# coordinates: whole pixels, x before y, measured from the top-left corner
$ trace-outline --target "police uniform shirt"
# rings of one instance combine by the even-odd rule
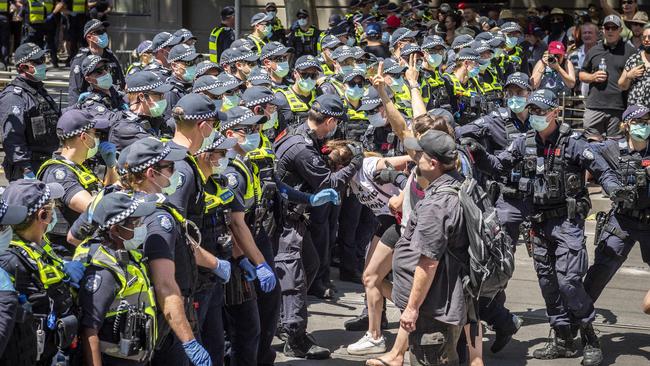
[[[97,108],[99,104],[109,110],[128,109],[128,101],[125,94],[118,92],[114,87],[110,87],[108,95],[106,94],[95,91],[89,91],[88,95],[83,102],[75,104],[80,106],[83,110],[85,106],[91,114],[96,113],[92,110],[97,110],[102,113],[100,108]]]
[[[86,190],[80,183],[76,174],[68,167],[62,164],[54,164],[45,168],[44,172],[40,175],[40,180],[46,183],[58,183],[62,185],[65,191],[60,200],[63,205],[60,209],[65,219],[68,223],[73,223],[79,216],[81,214],[69,208],[70,203],[75,195],[80,192]],[[77,164],[56,153],[53,155],[53,159],[63,161],[70,165],[77,166]]]
[[[181,160],[174,163],[174,170],[179,172],[180,175],[180,179],[175,193],[168,197],[168,201],[175,206],[184,217],[191,219],[188,214],[195,205],[200,205],[204,207],[204,202],[198,202],[198,198],[203,199],[203,197],[199,197],[199,193],[197,190],[197,179],[201,180],[201,177],[197,177],[193,168],[187,160]],[[184,149],[183,147],[172,141],[168,143],[171,149]],[[197,225],[201,223],[196,222]]]
[[[394,248],[393,263],[393,273],[394,283],[392,296],[395,304],[401,309],[406,308],[413,283],[414,274],[421,255],[439,262],[434,280],[420,309],[420,314],[434,317],[437,320],[448,324],[463,325],[466,319],[467,311],[462,281],[462,268],[469,264],[468,248],[469,240],[465,228],[465,221],[459,206],[459,200],[457,194],[431,194],[436,188],[460,183],[463,179],[456,170],[444,174],[432,182],[427,189],[428,196],[418,202],[410,215],[406,229]],[[460,259],[462,263],[455,259],[445,260],[445,254],[448,250],[453,252],[455,257]]]
[[[167,106],[163,115],[165,119],[171,118],[171,112],[181,98],[189,92],[192,87],[192,83],[188,83],[183,80],[178,79],[174,74],[167,79],[166,83],[171,84],[173,88],[169,91],[165,93],[165,98],[167,101]]]
[[[506,127],[506,123],[512,123],[514,127],[520,133],[525,134],[529,129],[528,121],[523,122],[518,119],[515,113],[506,108],[499,108],[499,110],[495,111],[488,115],[480,118],[466,125],[455,127],[456,136],[465,137],[470,137],[484,144],[486,151],[492,154],[505,150],[512,141],[508,141],[508,131]],[[512,139],[517,136],[511,136]]]
[[[79,306],[81,310],[80,315],[80,327],[98,330],[101,328],[107,314],[114,299],[121,288],[115,277],[110,270],[96,266],[90,265],[85,270],[83,279],[80,282],[78,297]]]
[[[82,74],[81,65],[85,57],[91,54],[89,48],[82,48],[72,61],[70,67],[70,72],[68,96],[68,104],[73,105],[77,103],[80,94],[88,89],[89,85]],[[110,49],[105,48],[101,57],[108,60],[108,64],[113,80],[114,85],[117,85],[120,90],[123,90],[125,86],[125,77],[118,59]]]
[[[244,197],[246,193],[247,187],[246,177],[236,168],[229,163],[223,174],[226,178],[228,182],[228,187],[235,195],[235,199],[229,204],[232,212],[245,212],[246,210]],[[212,186],[211,189],[215,189]],[[216,193],[216,190],[212,191]]]
[[[277,103],[278,119],[279,126],[278,131],[281,131],[285,129],[290,121],[293,121],[294,117],[294,113],[293,113],[289,104],[284,94],[276,90],[275,95]]]
[[[113,114],[114,119],[110,121],[110,126],[108,134],[108,141],[116,145],[118,151],[122,150],[136,141],[140,139],[156,135],[150,129],[152,127],[137,115],[129,111],[122,111]]]

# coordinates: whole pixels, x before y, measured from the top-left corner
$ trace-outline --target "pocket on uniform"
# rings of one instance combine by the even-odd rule
[[[571,274],[580,276],[581,277],[586,273],[588,266],[588,259],[586,249],[575,250],[571,249],[559,248],[556,252],[556,271],[565,275],[570,272]]]
[[[585,246],[584,223],[582,220],[577,223],[567,219],[562,223],[559,235],[554,238],[558,243],[558,249],[564,247],[573,250],[582,250]]]

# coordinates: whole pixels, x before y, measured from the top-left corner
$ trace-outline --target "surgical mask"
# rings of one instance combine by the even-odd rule
[[[261,135],[256,132],[251,134],[247,134],[244,142],[238,145],[246,152],[249,152],[258,148],[261,140]]]
[[[404,81],[402,77],[401,76],[397,78],[393,78],[393,80],[390,86],[393,92],[398,93],[402,92],[403,87],[405,82]]]
[[[47,72],[46,66],[45,64],[41,64],[39,65],[35,65],[34,68],[34,74],[31,75],[36,79],[36,80],[41,81],[45,80],[46,76],[46,70]]]
[[[275,75],[281,78],[284,78],[288,73],[290,68],[289,67],[289,63],[286,61],[282,62],[277,63],[276,69],[274,72]]]
[[[507,99],[507,105],[509,109],[515,113],[519,113],[523,111],[524,111],[527,101],[528,100],[524,97],[518,96],[514,96]]]
[[[351,47],[355,45],[355,39],[352,37],[348,37],[347,42],[346,40],[346,45]]]
[[[263,125],[262,129],[265,130],[269,130],[275,127],[275,126],[278,121],[278,112],[276,111],[274,111]]]
[[[647,139],[650,135],[650,126],[646,125],[638,124],[634,124],[636,125],[630,125],[630,136],[635,140],[639,141],[643,141]]]
[[[95,137],[94,140],[94,146],[88,150],[86,155],[86,159],[89,159],[93,157],[97,154],[99,146],[100,140],[99,142],[99,138]]]
[[[383,32],[382,34],[381,41],[382,43],[387,44],[389,43],[391,35],[387,32]]]
[[[479,68],[480,72],[482,72],[486,71],[489,66],[489,60],[485,60],[479,63]]]
[[[357,63],[359,64],[355,64],[354,69],[355,70],[359,71],[365,74],[367,70],[367,65],[364,63]]]
[[[348,87],[346,90],[345,94],[347,98],[351,100],[356,101],[360,100],[364,93],[364,89],[363,88],[358,86],[358,85],[353,86],[355,87]]]
[[[13,230],[11,226],[7,226],[5,230],[1,232],[0,233],[0,254],[4,253],[7,249],[10,243],[13,236]]]
[[[48,233],[52,231],[56,225],[58,221],[58,219],[56,211],[52,211],[52,218],[46,229],[46,233]]]
[[[275,12],[277,11],[270,11],[267,13],[270,17],[275,18],[277,13]]]
[[[474,78],[478,76],[480,71],[480,68],[478,67],[474,67],[468,71],[468,74],[469,78]]]
[[[230,96],[225,96],[223,99],[222,107],[222,111],[226,112],[227,111],[234,107],[239,105],[240,101],[240,97],[237,95],[234,95]]]
[[[537,131],[542,131],[546,129],[549,125],[549,121],[547,120],[547,116],[542,116],[534,115],[530,114],[529,117],[530,124],[533,129]]]
[[[162,99],[154,103],[154,105],[149,107],[149,110],[152,118],[153,116],[154,118],[162,116],[167,106],[167,101],[166,99]]]
[[[204,138],[200,147],[199,150],[203,150],[209,146],[213,143],[216,136],[216,132],[213,128],[210,134],[210,135]]]
[[[416,11],[417,18],[418,17],[420,18],[424,16],[425,12],[424,10],[420,10]]]
[[[514,48],[518,43],[519,40],[518,37],[508,37],[507,35],[506,40],[506,46],[510,49]]]
[[[494,53],[494,58],[498,58],[502,57],[504,53],[503,49],[499,48],[497,48]]]
[[[271,25],[267,25],[265,28],[264,33],[266,37],[270,37],[272,35],[273,31],[272,27]]]
[[[103,75],[96,79],[97,85],[100,88],[106,90],[110,89],[113,84],[113,81],[111,73],[107,73]]]
[[[345,65],[347,66],[341,66],[341,70],[343,75],[347,75],[353,71],[354,70],[354,66],[350,65]]]
[[[338,128],[338,123],[337,123],[332,131],[328,132],[326,136],[325,137],[326,139],[330,139],[333,138]]]
[[[227,167],[228,165],[229,160],[227,157],[223,157],[218,160],[218,165],[212,167],[212,174],[214,175],[218,175],[223,173]]]
[[[310,78],[305,78],[307,79],[302,79],[298,82],[298,86],[302,91],[306,92],[310,92],[314,89],[317,81]]]
[[[375,128],[382,127],[386,125],[386,119],[381,115],[382,114],[378,112],[373,114],[368,115],[368,119],[370,124]]]
[[[103,33],[101,34],[96,36],[96,42],[97,46],[101,48],[105,48],[108,47],[109,39],[107,33]]]
[[[303,18],[299,19],[298,20],[298,25],[302,27],[306,26],[308,22],[307,23],[307,19]]]
[[[417,62],[416,60],[416,69],[417,71],[421,71],[422,70],[423,62],[422,60],[418,60]]]
[[[431,68],[435,68],[439,66],[441,63],[443,59],[443,56],[440,54],[435,53],[433,54],[429,54],[427,57],[427,62]]]
[[[167,178],[169,182],[169,185],[165,187],[161,187],[161,189],[162,193],[168,196],[170,196],[174,194],[175,193],[180,182],[180,172],[178,171],[174,171],[174,173],[169,177],[160,172],[159,173]]]
[[[182,77],[185,81],[190,82],[194,80],[196,73],[196,65],[192,65],[185,68],[185,71]]]
[[[133,229],[133,237],[127,240],[123,240],[123,244],[125,249],[129,251],[136,250],[140,247],[145,240],[147,235],[147,229],[146,225],[141,225]]]

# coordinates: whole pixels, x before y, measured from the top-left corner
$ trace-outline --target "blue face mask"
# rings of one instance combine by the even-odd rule
[[[630,125],[630,136],[635,140],[639,141],[643,141],[647,139],[650,135],[650,126],[643,124],[633,124],[635,125]]]
[[[549,125],[549,121],[547,120],[547,116],[542,116],[534,115],[530,114],[529,117],[530,124],[533,129],[537,131],[542,131],[546,129]]]
[[[109,38],[106,32],[101,34],[96,36],[96,42],[97,46],[101,48],[105,48],[108,47],[109,42]]]
[[[188,82],[189,82],[193,81],[196,74],[196,65],[191,65],[193,66],[187,66],[183,75],[183,79]]]
[[[434,68],[438,67],[441,63],[443,59],[443,56],[439,54],[435,53],[433,54],[429,54],[427,57],[427,61],[428,65],[432,68]]]
[[[350,46],[351,47],[355,45],[355,39],[351,37],[348,37],[347,42],[346,40],[346,45]]]
[[[244,143],[241,143],[240,146],[245,152],[249,152],[258,148],[261,140],[261,135],[257,132],[251,134],[247,134]]]
[[[382,43],[387,44],[389,43],[391,35],[387,32],[383,32],[382,34],[381,41]]]
[[[474,78],[478,76],[481,68],[476,66],[469,70],[468,74],[469,78]]]
[[[483,61],[479,62],[479,68],[480,72],[482,72],[486,71],[490,64],[489,65],[489,60],[481,60]]]
[[[46,76],[46,70],[47,72],[46,66],[45,64],[41,64],[39,65],[35,65],[34,68],[34,74],[32,75],[36,80],[41,81],[45,80]]]
[[[307,19],[303,18],[299,19],[298,20],[298,25],[302,27],[306,26],[307,24]]]
[[[52,231],[56,225],[58,221],[56,211],[52,211],[52,218],[46,229],[46,233],[48,233]]]
[[[356,101],[360,100],[363,97],[364,91],[363,87],[355,86],[353,87],[349,87],[347,88],[345,93],[347,98],[351,100]]]
[[[510,49],[514,48],[518,43],[519,39],[518,37],[512,37],[506,36],[506,46]]]
[[[354,66],[350,65],[345,65],[347,66],[341,66],[341,70],[344,75],[346,75],[350,73],[354,70]]]
[[[525,97],[515,96],[514,96],[507,99],[507,104],[508,108],[512,110],[514,113],[518,113],[522,112],[525,108],[527,100]]]
[[[268,25],[265,27],[264,34],[267,38],[272,36],[273,32],[273,29],[271,25]]]
[[[97,86],[102,89],[106,90],[110,89],[113,84],[113,81],[112,76],[110,73],[106,73],[96,79],[97,83]]]
[[[220,174],[224,172],[228,165],[229,160],[227,157],[223,157],[218,160],[218,165],[212,167],[212,171],[213,175],[216,175]]]
[[[289,68],[289,63],[286,61],[282,62],[277,63],[276,68],[274,72],[275,75],[281,78],[283,78],[288,74],[290,67]]]
[[[355,70],[359,71],[365,74],[367,70],[367,65],[364,63],[357,63],[356,65],[355,63],[354,70]]]
[[[402,92],[403,87],[405,82],[401,76],[397,77],[399,78],[393,78],[393,80],[390,86],[390,87],[392,90],[392,91],[397,93]]]
[[[307,79],[301,79],[298,83],[299,88],[303,91],[306,92],[310,92],[314,89],[317,81],[310,78],[305,78]]]

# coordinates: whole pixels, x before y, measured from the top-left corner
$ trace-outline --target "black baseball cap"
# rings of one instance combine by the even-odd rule
[[[151,91],[159,93],[166,93],[172,89],[172,85],[164,82],[162,78],[157,74],[151,71],[142,70],[131,74],[126,77],[126,90],[128,93],[137,92],[144,92]]]
[[[99,30],[104,30],[110,25],[108,22],[97,20],[99,19],[92,19],[84,24],[84,37],[85,37],[91,32],[93,32]]]
[[[429,156],[438,160],[444,163],[450,163],[456,160],[458,154],[456,148],[456,144],[453,138],[447,133],[437,130],[430,130],[421,135],[419,139],[413,137],[409,137],[404,140],[404,144],[407,149],[424,152]]]
[[[33,43],[24,43],[17,48],[14,54],[14,64],[17,65],[24,63],[28,61],[33,61],[42,59],[46,52],[46,51],[37,45]]]

